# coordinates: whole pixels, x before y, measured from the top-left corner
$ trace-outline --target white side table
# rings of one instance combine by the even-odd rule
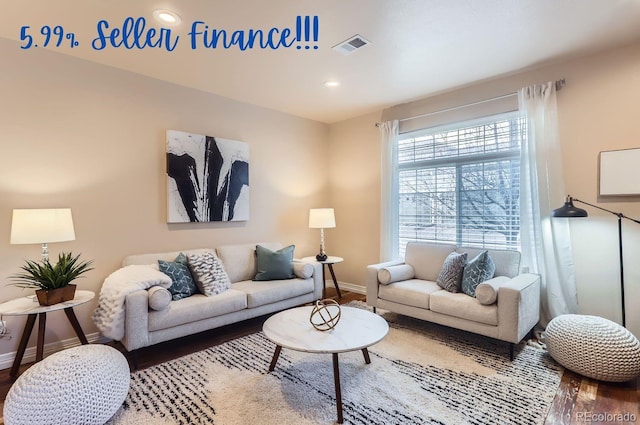
[[[334,284],[338,294],[339,298],[342,298],[341,292],[333,269],[333,264],[341,263],[345,260],[341,257],[333,256],[328,256],[326,260],[322,261],[318,261],[315,256],[311,256],[302,258],[302,261],[309,262],[320,262],[323,266],[323,297],[326,290],[325,279],[325,265],[327,265],[331,274]]]
[[[46,313],[63,309],[76,334],[83,345],[89,344],[73,310],[73,307],[86,303],[95,297],[94,291],[77,290],[74,299],[72,300],[49,306],[40,306],[35,295],[19,298],[0,304],[0,315],[5,316],[17,316],[28,315],[27,320],[10,373],[11,378],[16,376],[21,362],[25,352],[27,344],[35,323],[36,317],[39,317],[36,362],[42,361],[43,356],[43,352],[46,323]]]

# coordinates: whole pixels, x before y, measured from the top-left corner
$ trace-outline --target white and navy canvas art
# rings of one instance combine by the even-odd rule
[[[245,221],[249,219],[249,148],[247,143],[210,136],[194,134],[180,131],[168,130],[167,135],[168,223],[224,221]]]

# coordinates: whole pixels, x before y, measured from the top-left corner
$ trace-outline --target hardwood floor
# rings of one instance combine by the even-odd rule
[[[640,378],[626,383],[606,383],[583,377],[566,369],[552,406],[546,419],[545,425],[602,424],[640,424]]]
[[[566,370],[551,408],[546,418],[545,425],[604,424],[640,424],[640,377],[634,381],[620,384],[599,382],[586,378]],[[138,367],[142,369],[228,341],[236,338],[254,333],[260,330],[267,315],[235,324],[160,344],[140,350],[138,354]],[[13,382],[9,375],[9,369],[0,370],[0,399],[3,405],[8,391]],[[365,301],[365,295],[344,291],[342,299],[338,300],[335,291],[329,287],[327,296],[335,299],[343,304],[355,300]],[[20,374],[31,365],[27,364],[20,367]],[[112,346],[124,351],[118,343]]]

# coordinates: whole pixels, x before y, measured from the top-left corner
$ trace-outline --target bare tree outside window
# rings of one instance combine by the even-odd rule
[[[402,135],[398,142],[399,184],[398,190],[399,208],[399,254],[403,255],[406,241],[424,241],[454,243],[461,245],[513,249],[519,249],[519,202],[520,148],[522,137],[525,137],[524,122],[516,112],[486,118],[481,122],[461,123],[457,126],[438,127]]]

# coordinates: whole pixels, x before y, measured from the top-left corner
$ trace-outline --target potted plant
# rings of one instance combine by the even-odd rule
[[[74,256],[70,253],[60,253],[56,264],[52,266],[47,259],[41,262],[27,261],[21,268],[23,271],[21,273],[11,276],[15,281],[13,285],[23,288],[34,288],[40,305],[46,306],[55,304],[73,299],[75,295],[76,285],[70,283],[86,272],[92,270],[92,260],[84,261],[79,260],[80,255]]]

